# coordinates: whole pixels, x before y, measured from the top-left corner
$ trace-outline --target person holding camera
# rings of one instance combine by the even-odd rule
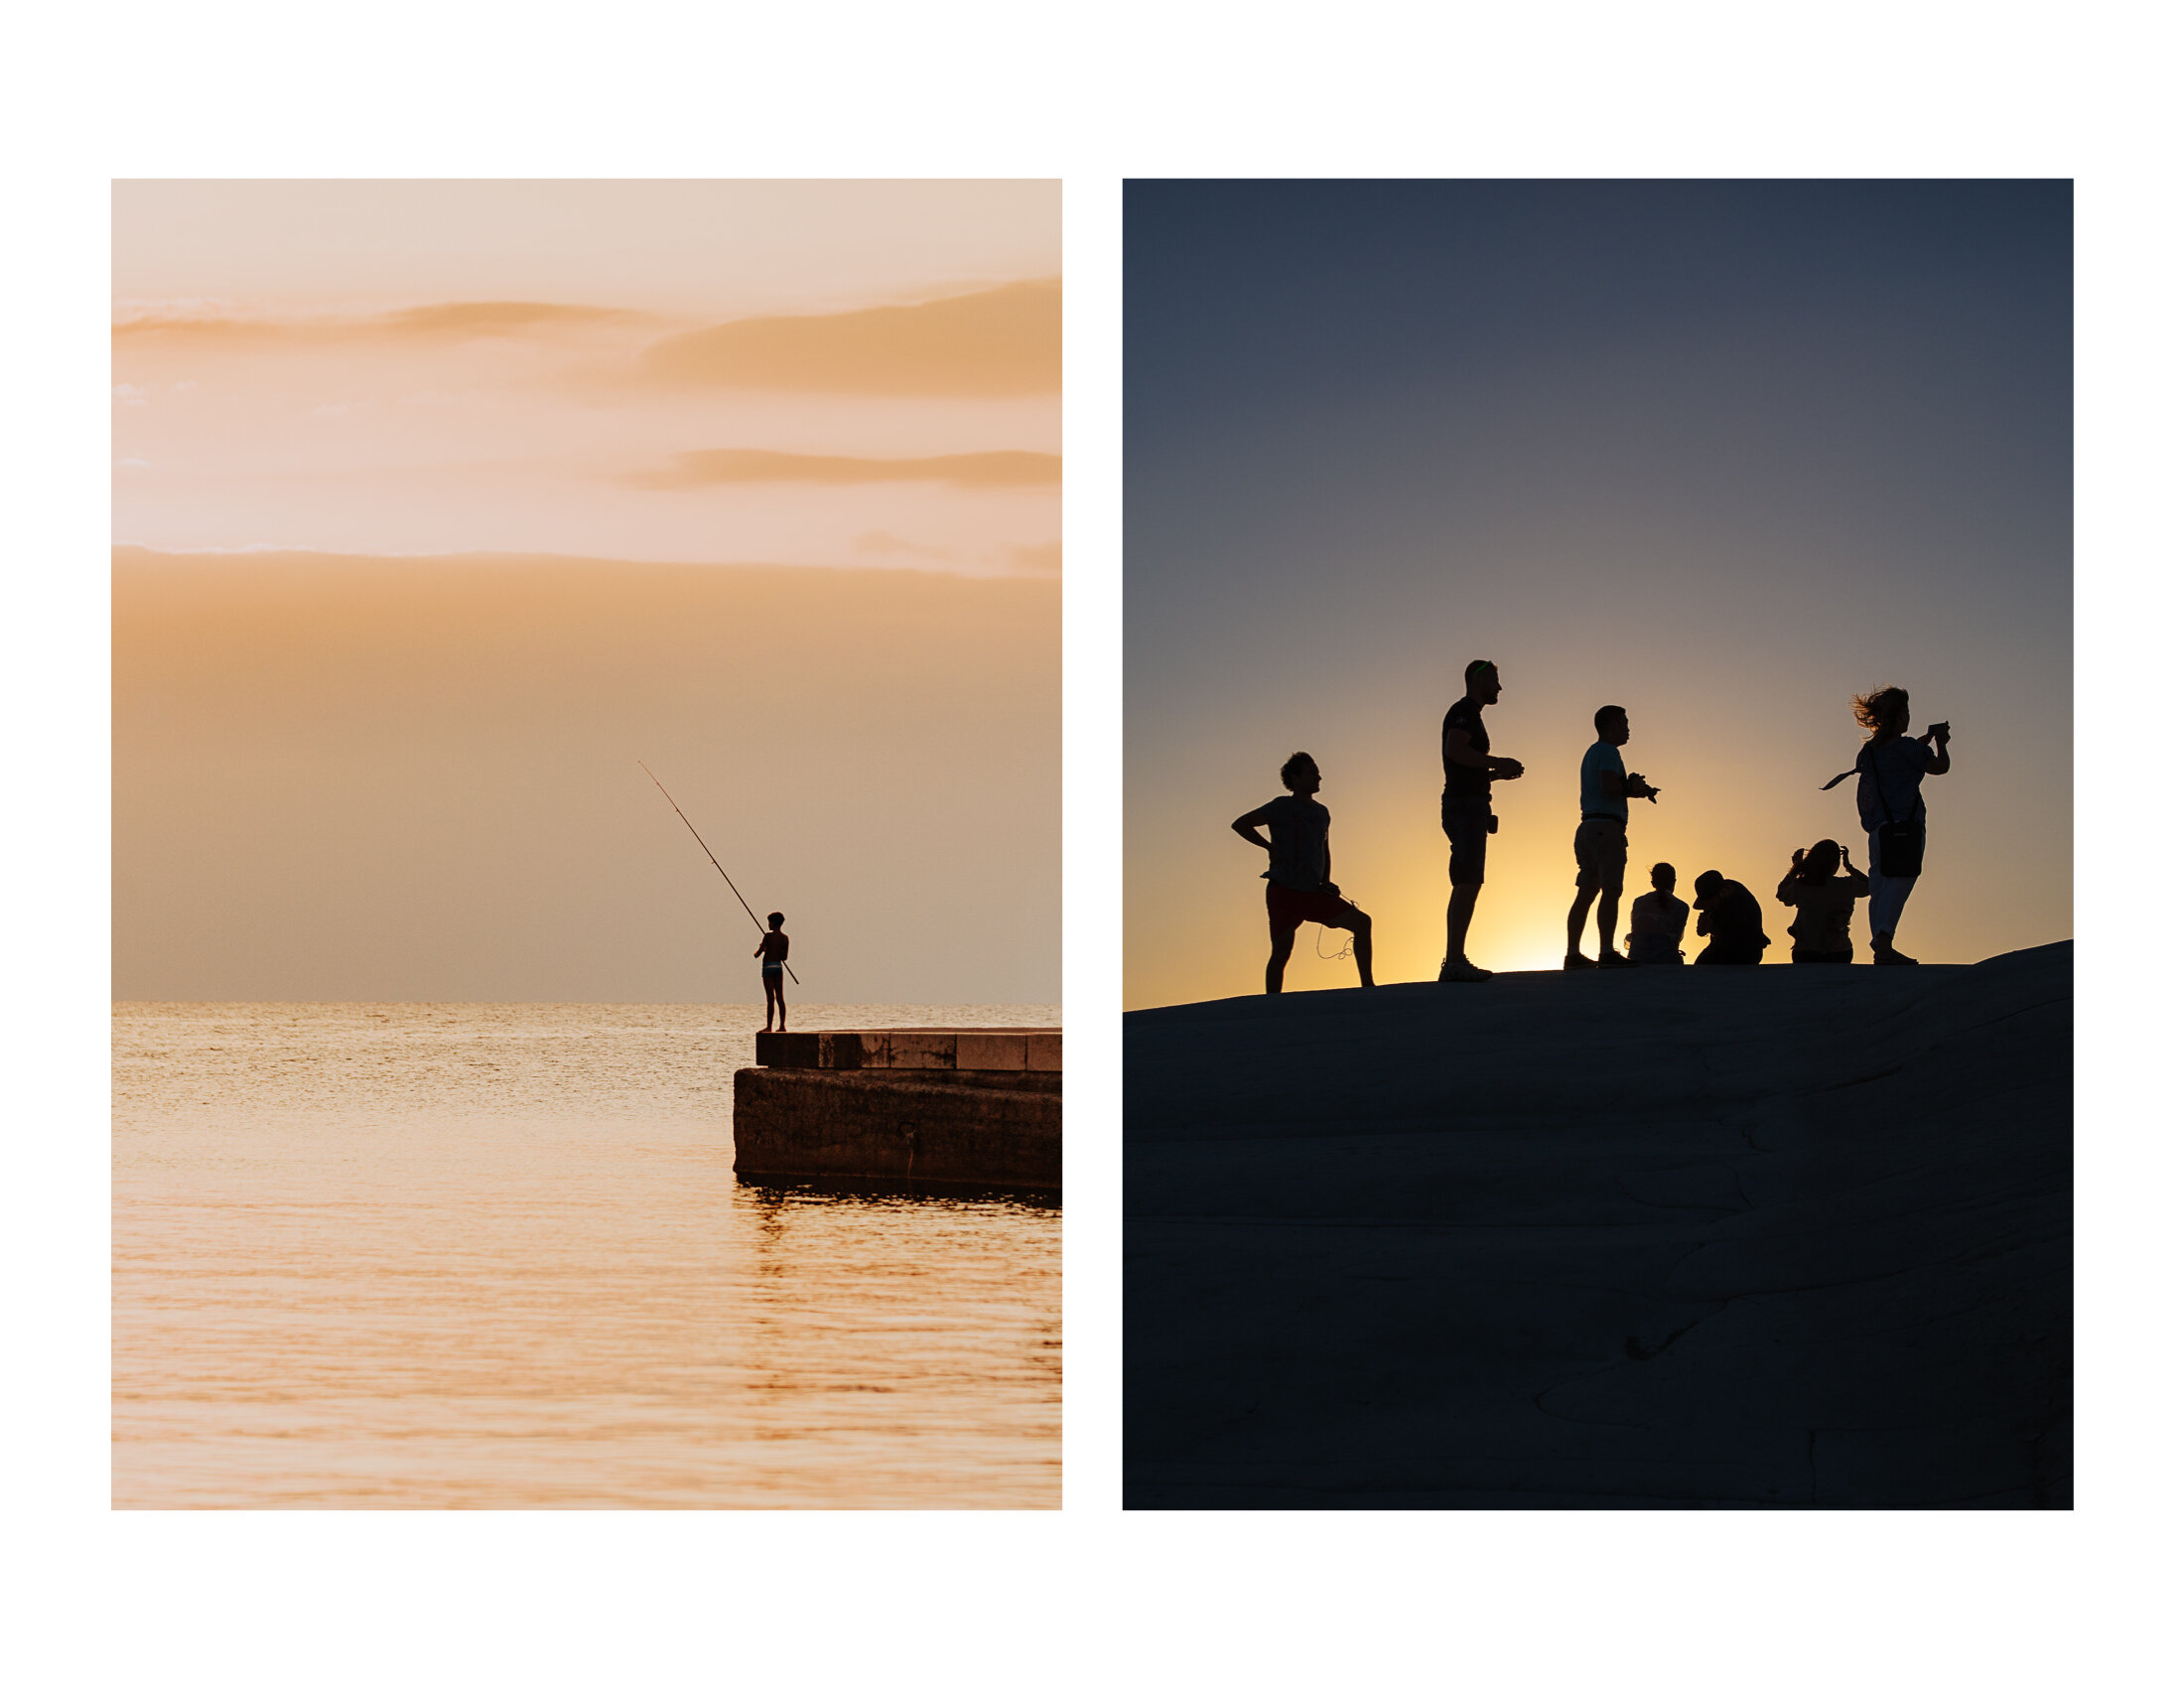
[[[1444,788],[1441,800],[1441,823],[1450,847],[1448,874],[1451,889],[1446,912],[1446,947],[1438,975],[1439,982],[1476,981],[1492,975],[1468,961],[1464,952],[1468,929],[1483,881],[1487,836],[1498,828],[1489,801],[1492,780],[1521,778],[1525,769],[1516,759],[1495,757],[1479,711],[1496,703],[1502,689],[1495,663],[1477,658],[1464,668],[1466,692],[1444,715],[1441,736]]]
[[[1892,685],[1852,699],[1853,714],[1869,735],[1854,765],[1858,817],[1869,841],[1871,943],[1874,965],[1917,964],[1894,947],[1894,941],[1909,894],[1921,872],[1926,838],[1926,810],[1920,786],[1925,776],[1950,772],[1950,724],[1932,724],[1918,740],[1907,738],[1911,710],[1907,690]],[[1830,781],[1826,789],[1847,776],[1847,773]]]
[[[1266,898],[1272,950],[1265,974],[1266,994],[1280,994],[1297,926],[1307,920],[1351,932],[1361,987],[1373,987],[1371,917],[1343,898],[1330,878],[1329,811],[1312,798],[1322,782],[1315,761],[1299,751],[1283,764],[1279,776],[1289,792],[1232,821],[1232,831],[1270,854]],[[1263,823],[1271,836],[1262,836],[1257,829]]]
[[[1790,869],[1776,890],[1778,901],[1799,911],[1791,929],[1793,963],[1850,963],[1853,953],[1849,927],[1856,899],[1869,895],[1868,877],[1849,865],[1842,845],[1826,838],[1809,850],[1794,850]],[[1839,866],[1846,871],[1839,878]]]
[[[1613,946],[1627,860],[1628,798],[1635,796],[1656,800],[1659,791],[1639,774],[1624,771],[1620,751],[1632,736],[1626,712],[1621,706],[1605,705],[1595,711],[1596,742],[1585,751],[1580,774],[1580,820],[1574,839],[1577,893],[1569,914],[1566,970],[1634,965]],[[1599,961],[1593,962],[1579,951],[1586,914],[1596,895],[1598,899]]]

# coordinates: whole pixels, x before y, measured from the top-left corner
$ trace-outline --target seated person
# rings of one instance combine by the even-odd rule
[[[1627,954],[1633,963],[1683,964],[1680,945],[1690,914],[1689,906],[1674,895],[1677,878],[1675,867],[1665,862],[1655,864],[1651,871],[1652,892],[1632,901]]]
[[[1841,844],[1825,838],[1808,851],[1793,852],[1790,870],[1777,888],[1777,900],[1799,910],[1791,928],[1793,963],[1849,963],[1852,959],[1850,924],[1856,899],[1869,895],[1868,877],[1847,862]],[[1846,871],[1838,877],[1839,866]]]
[[[1725,878],[1714,870],[1702,873],[1695,883],[1695,904],[1700,913],[1696,928],[1698,934],[1711,938],[1706,948],[1695,958],[1695,964],[1754,965],[1760,963],[1762,950],[1772,941],[1764,934],[1760,908],[1752,894],[1739,882]]]

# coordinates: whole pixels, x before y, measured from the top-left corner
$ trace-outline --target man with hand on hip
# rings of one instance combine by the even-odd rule
[[[1373,987],[1371,918],[1341,896],[1331,877],[1331,855],[1328,847],[1329,811],[1313,797],[1321,785],[1321,774],[1310,755],[1298,751],[1284,764],[1279,774],[1288,793],[1232,821],[1232,831],[1269,854],[1267,901],[1271,952],[1265,975],[1265,992],[1279,995],[1298,924],[1309,921],[1351,932],[1361,987]],[[1268,837],[1257,831],[1262,824],[1268,828]]]

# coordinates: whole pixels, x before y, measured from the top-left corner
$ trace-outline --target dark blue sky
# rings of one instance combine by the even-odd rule
[[[1388,876],[1382,900],[1423,901],[1435,863],[1433,732],[1468,656],[1495,655],[1510,686],[1499,737],[1550,759],[1503,805],[1566,885],[1561,758],[1580,753],[1598,701],[1634,710],[1632,766],[1682,776],[1658,840],[1769,888],[1800,831],[1841,833],[1840,803],[1803,797],[1856,748],[1844,702],[1853,688],[1903,682],[1919,710],[1950,714],[1985,778],[1961,778],[1933,799],[1956,866],[1931,876],[1915,909],[1942,947],[1996,948],[2068,933],[2072,193],[2068,183],[1131,183],[1126,192],[1126,659],[1133,992],[1232,940],[1194,901],[1255,870],[1219,849],[1225,820],[1273,792],[1272,768],[1298,745],[1343,757],[1354,816],[1349,852]],[[2038,888],[1983,879],[1975,833],[2007,824]],[[1712,742],[1740,728],[1766,736],[1757,764]],[[2017,770],[2005,785],[1992,763],[2008,744]]]

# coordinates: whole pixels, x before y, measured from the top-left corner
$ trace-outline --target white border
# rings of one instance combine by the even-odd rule
[[[1722,4],[1521,9],[1203,4],[839,6],[788,13],[642,5],[605,13],[394,0],[370,12],[249,5],[43,10],[15,28],[9,296],[21,370],[6,423],[12,489],[9,871],[19,942],[6,991],[15,1076],[13,1275],[18,1630],[27,1679],[115,1679],[215,1666],[233,1681],[621,1677],[791,1666],[800,1677],[1351,1679],[1459,1675],[1493,1682],[1758,1676],[1772,1682],[2128,1679],[2157,1646],[2176,1482],[2168,1453],[2176,1175],[2173,1014],[2167,852],[2178,805],[2165,767],[2178,563],[2169,502],[2178,459],[2173,26],[2158,8],[1846,4],[1823,13]],[[2064,175],[2081,181],[2080,637],[2083,984],[2080,1298],[2088,1401],[2078,1515],[1118,1515],[1099,1463],[1120,1381],[1115,1293],[1097,1256],[1114,1238],[1114,1076],[1097,1077],[1100,1005],[1118,1003],[1119,678],[1116,486],[1088,394],[1089,311],[1113,252],[1093,228],[1122,175],[1216,174]],[[1069,1078],[1068,1511],[1055,1515],[112,1516],[105,1509],[105,180],[119,174],[887,175],[1065,175],[1070,304],[1066,588]]]
[[[1121,1107],[1122,617],[1122,334],[1121,186],[1113,180],[1079,179],[1065,188],[1064,592],[1064,963],[1065,977],[1064,1506],[1097,1511],[1119,1505],[1121,1475]]]

